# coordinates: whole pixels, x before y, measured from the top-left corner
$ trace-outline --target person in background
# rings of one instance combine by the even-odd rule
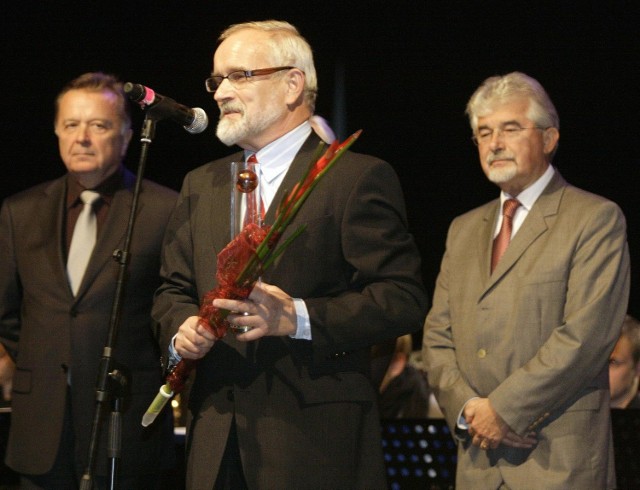
[[[7,465],[21,475],[21,489],[76,489],[85,470],[95,410],[98,370],[107,339],[119,265],[112,257],[113,251],[123,248],[132,202],[135,177],[122,163],[132,135],[131,121],[121,82],[111,75],[95,72],[83,74],[66,85],[57,97],[54,128],[67,175],[11,196],[4,201],[0,212],[0,378],[5,396],[12,396],[12,415],[6,455]],[[152,328],[150,314],[154,290],[159,286],[160,251],[163,234],[178,193],[146,180],[142,183],[118,334],[113,353],[114,365],[128,375],[129,395],[124,397],[120,462],[119,489],[157,488],[162,472],[171,467],[174,457],[172,417],[168,409],[155,426],[144,430],[139,421],[155,394],[162,375],[159,347]],[[108,417],[103,417],[104,425],[100,430],[93,488],[106,488],[109,477],[106,449]]]
[[[267,223],[271,224],[282,196],[300,180],[321,140],[312,130],[317,83],[311,48],[295,27],[284,21],[263,21],[233,25],[223,32],[213,58],[213,74],[205,83],[221,110],[216,134],[225,145],[237,145],[244,151],[213,162],[187,174],[163,246],[162,285],[157,292],[153,313],[176,362],[180,358],[199,360],[189,398],[190,417],[187,429],[187,488],[341,488],[374,490],[386,487],[376,389],[370,379],[370,346],[419,329],[426,313],[427,300],[421,278],[419,253],[407,225],[404,201],[397,176],[389,164],[377,158],[349,152],[323,177],[291,223],[291,230],[307,225],[274,265],[264,273],[247,300],[214,299],[213,306],[235,312],[227,317],[232,325],[251,327],[246,333],[229,333],[219,341],[197,321],[202,296],[215,286],[216,255],[229,241],[230,162],[257,158]]]
[[[609,359],[609,376],[611,400],[610,404],[611,408],[640,408],[640,396],[637,392],[640,378],[640,321],[627,313],[623,322],[620,336]]]
[[[569,185],[551,163],[559,141],[559,120],[555,107],[539,82],[520,72],[487,78],[471,97],[467,111],[482,168],[488,179],[501,189],[500,197],[455,219],[450,226],[432,305],[424,326],[423,354],[429,381],[451,430],[459,437],[456,486],[460,488],[616,488],[609,402],[608,362],[627,308],[629,289],[629,258],[624,215],[615,203]]]
[[[442,418],[442,414],[429,389],[426,374],[413,360],[413,342],[411,334],[407,334],[398,338],[390,347],[384,344],[374,346],[372,356],[374,379],[380,379],[379,386],[379,405],[382,419],[411,418],[417,419],[432,418]]]

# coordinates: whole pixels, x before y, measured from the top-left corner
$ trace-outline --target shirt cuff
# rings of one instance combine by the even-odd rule
[[[463,415],[466,405],[472,400],[480,398],[478,397],[473,397],[468,400],[465,403],[462,407],[458,415],[457,422],[457,427],[462,430],[468,430],[468,425]]]
[[[175,339],[177,335],[177,334],[172,337],[172,338],[168,348],[169,356],[169,364],[170,366],[174,366],[179,363],[182,359],[180,355],[177,352],[174,346]]]
[[[308,310],[304,301],[298,298],[293,298],[294,307],[296,312],[297,328],[296,333],[290,336],[291,338],[305,340],[312,340],[311,328]]]
[[[470,435],[468,431],[468,424],[463,415],[464,409],[469,402],[470,401],[480,397],[474,397],[466,401],[460,411],[457,418],[456,425],[454,432],[454,435],[457,440],[464,442],[470,439]]]

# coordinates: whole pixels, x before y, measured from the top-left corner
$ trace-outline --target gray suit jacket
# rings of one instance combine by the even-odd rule
[[[293,297],[304,298],[310,315],[313,341],[270,336],[251,343],[239,343],[230,333],[199,362],[189,402],[193,418],[188,434],[187,487],[211,489],[216,477],[232,419],[235,414],[244,470],[250,488],[386,488],[382,459],[378,411],[375,407],[376,393],[369,379],[369,352],[372,344],[419,329],[426,313],[426,298],[421,280],[419,254],[408,231],[402,194],[396,175],[388,164],[375,158],[348,152],[322,179],[291,224],[282,241],[303,223],[307,227],[263,277],[264,281],[278,286]],[[201,297],[215,285],[216,255],[229,241],[229,162],[243,157],[239,154],[203,166],[187,175],[165,242],[162,271],[165,280],[157,295],[153,312],[168,340],[188,316],[197,314]],[[285,189],[292,189],[308,165],[319,140],[312,135],[298,154],[266,215],[270,223]]]
[[[473,396],[488,397],[495,409],[518,434],[536,431],[539,442],[533,450],[510,449],[504,446],[485,452],[467,443],[460,445],[457,478],[459,488],[497,488],[502,481],[510,488],[611,488],[614,480],[608,399],[608,358],[618,336],[627,305],[629,289],[629,263],[625,219],[616,204],[571,186],[557,172],[530,212],[493,274],[489,273],[492,239],[499,203],[498,199],[455,219],[450,228],[432,307],[425,324],[423,354],[430,383],[453,431],[462,406]]]
[[[73,297],[66,278],[63,239],[66,177],[42,184],[6,199],[0,213],[0,340],[12,351],[17,351],[17,369],[13,383],[12,417],[6,459],[9,466],[21,473],[42,474],[52,467],[60,439],[67,391],[67,374],[70,369],[72,381],[71,390],[77,461],[85,465],[96,402],[96,384],[99,363],[106,342],[119,265],[111,258],[114,250],[123,248],[126,229],[132,203],[134,175],[125,171],[125,187],[116,192],[77,296]],[[142,187],[131,250],[131,259],[114,359],[116,364],[125,368],[129,374],[131,396],[126,399],[124,406],[121,475],[147,474],[169,464],[173,461],[173,441],[170,413],[155,427],[143,430],[140,423],[142,415],[157,392],[161,376],[159,348],[153,334],[150,313],[153,294],[159,283],[159,257],[163,233],[177,196],[175,192],[145,180]],[[101,450],[97,457],[97,472],[104,474],[107,460],[104,450],[108,426],[106,417],[100,440]]]

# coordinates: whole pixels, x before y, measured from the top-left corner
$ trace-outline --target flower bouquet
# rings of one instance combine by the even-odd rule
[[[300,227],[281,244],[279,242],[286,229],[318,182],[360,135],[361,129],[341,143],[335,140],[326,148],[326,143],[320,143],[306,172],[302,178],[282,200],[278,207],[274,222],[271,226],[262,226],[252,223],[245,225],[241,231],[217,256],[217,286],[204,295],[199,312],[199,323],[209,330],[217,339],[223,338],[230,326],[226,319],[230,311],[214,307],[212,303],[215,298],[236,299],[247,299],[258,279],[284,251],[292,241],[304,231],[304,226]],[[166,403],[173,395],[182,391],[187,380],[197,361],[183,358],[171,371],[142,419],[142,425],[147,426],[153,422]]]

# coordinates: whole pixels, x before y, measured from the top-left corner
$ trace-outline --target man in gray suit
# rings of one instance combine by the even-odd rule
[[[103,73],[87,73],[70,82],[57,97],[55,126],[61,156],[68,174],[5,199],[0,214],[0,378],[5,388],[12,382],[12,417],[6,457],[7,464],[22,475],[21,488],[75,489],[86,467],[96,400],[98,369],[107,339],[119,265],[112,258],[113,251],[123,248],[132,202],[135,177],[121,165],[133,131],[121,82]],[[162,237],[177,196],[176,192],[144,180],[139,201],[118,334],[113,353],[114,365],[127,374],[130,396],[124,396],[119,481],[121,489],[154,488],[163,469],[170,467],[174,457],[171,413],[164,413],[157,425],[143,430],[139,421],[154,395],[161,380],[160,352],[151,327],[150,313],[153,294],[159,283],[160,252]],[[76,237],[75,228],[84,207],[80,198],[90,189],[101,196],[92,208],[98,235],[86,268],[78,273],[78,280],[70,282],[71,272],[66,263]],[[107,418],[98,439],[94,488],[106,488],[108,471],[106,450]],[[75,249],[88,249],[89,240],[85,238]]]
[[[216,135],[227,145],[237,144],[244,150],[190,172],[185,179],[176,210],[169,225],[163,251],[163,284],[158,291],[153,313],[176,352],[184,358],[199,359],[190,393],[188,434],[187,485],[188,489],[335,488],[372,490],[386,488],[376,391],[370,379],[370,346],[420,328],[426,312],[426,296],[421,282],[420,259],[413,238],[408,232],[402,194],[397,177],[389,164],[373,157],[349,152],[319,182],[282,238],[283,242],[301,225],[307,226],[266,273],[246,301],[215,299],[214,305],[240,313],[228,316],[232,324],[251,326],[250,331],[217,340],[197,321],[201,297],[215,286],[216,255],[229,241],[230,162],[258,157],[267,223],[273,223],[274,213],[286,189],[291,189],[306,171],[320,140],[311,128],[317,85],[311,49],[296,28],[285,22],[266,21],[233,26],[224,32],[214,56],[212,77],[206,83],[221,111]]]
[[[487,79],[471,97],[467,109],[483,172],[502,190],[500,197],[455,219],[450,226],[433,304],[425,322],[423,354],[430,383],[449,424],[459,439],[457,485],[461,488],[615,488],[609,407],[608,358],[617,338],[626,309],[629,289],[629,260],[624,216],[615,203],[568,185],[550,163],[559,141],[559,122],[555,108],[541,85],[529,76],[516,72]]]

